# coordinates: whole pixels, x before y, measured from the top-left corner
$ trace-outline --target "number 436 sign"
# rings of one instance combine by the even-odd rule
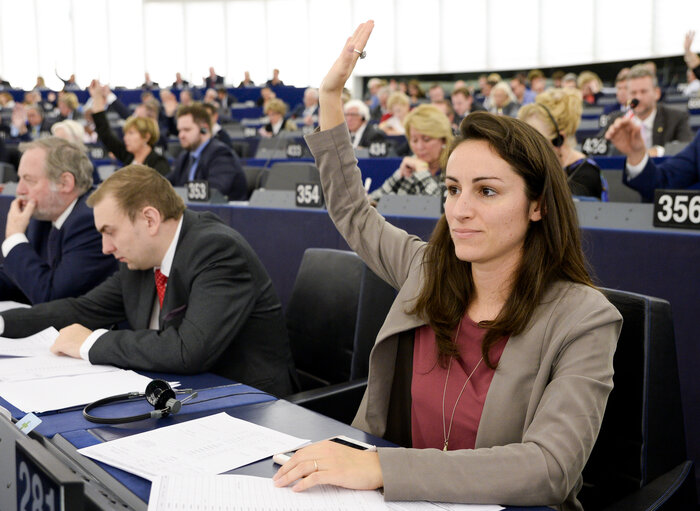
[[[653,226],[658,227],[665,227],[695,229],[700,229],[700,191],[688,190],[655,190]]]

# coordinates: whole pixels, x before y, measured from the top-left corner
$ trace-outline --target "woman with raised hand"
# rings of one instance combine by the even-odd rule
[[[387,223],[367,202],[342,112],[341,91],[364,49],[373,27],[372,21],[359,25],[320,86],[320,132],[306,137],[319,168],[328,210],[337,228],[373,271],[400,290],[371,352],[368,386],[353,425],[402,446],[366,452],[323,441],[300,450],[275,474],[275,484],[282,487],[296,481],[297,492],[318,484],[332,484],[355,489],[383,489],[386,500],[423,500],[514,505],[551,505],[566,510],[582,509],[575,497],[582,485],[581,473],[598,434],[612,382],[612,360],[621,325],[620,314],[591,283],[584,264],[574,206],[561,167],[547,141],[529,125],[515,119],[478,112],[463,120],[460,136],[451,145],[445,169],[447,190],[445,209],[428,244]]]

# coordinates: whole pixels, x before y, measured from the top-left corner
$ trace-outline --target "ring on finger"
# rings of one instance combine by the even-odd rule
[[[366,58],[367,53],[363,50],[353,49],[353,51],[359,54],[359,58],[362,59]]]
[[[314,472],[318,471],[319,469],[317,461],[315,459],[313,460],[314,466]]]

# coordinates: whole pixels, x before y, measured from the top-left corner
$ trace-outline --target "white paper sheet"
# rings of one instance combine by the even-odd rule
[[[325,485],[315,487],[300,493],[295,493],[289,488],[276,488],[271,479],[251,476],[222,474],[213,476],[169,476],[156,478],[153,483],[149,499],[148,511],[180,511],[184,510],[211,511],[385,511],[416,511],[420,510],[437,511],[498,511],[505,508],[497,505],[449,504],[425,502],[385,502],[379,491],[359,491]]]
[[[22,303],[13,301],[0,301],[0,312],[17,308],[30,308],[31,306],[27,304]]]
[[[289,488],[275,488],[271,479],[258,477],[238,475],[220,475],[205,477],[170,477],[158,478],[152,486],[148,507],[148,511],[179,511],[186,509],[201,511],[313,511],[387,511],[386,506],[379,491],[358,491],[324,485],[312,488],[304,492],[296,493]]]
[[[39,380],[6,382],[0,382],[0,396],[24,412],[43,412],[87,404],[99,399],[114,395],[131,392],[143,392],[151,379],[131,371],[118,370],[108,372],[51,378]]]
[[[0,337],[0,355],[20,357],[39,356],[53,356],[53,354],[48,350],[58,336],[58,332],[54,327],[50,327],[31,336],[24,338],[12,339],[4,337]]]
[[[101,373],[121,370],[113,366],[105,365],[94,365],[85,360],[51,354],[49,356],[0,359],[0,382],[21,381],[87,374]]]
[[[222,473],[281,452],[292,450],[307,441],[274,430],[232,417],[223,412],[214,415],[145,432],[81,449],[80,453],[150,480],[166,475],[213,475]]]

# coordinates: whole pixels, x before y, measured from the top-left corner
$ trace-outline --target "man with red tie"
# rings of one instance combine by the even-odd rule
[[[79,296],[99,284],[118,268],[113,258],[101,252],[100,235],[95,231],[92,211],[85,203],[92,186],[92,164],[83,150],[60,138],[50,137],[19,145],[23,154],[19,164],[16,197],[11,204],[7,217],[5,237],[1,248],[5,263],[0,268],[0,300],[11,300],[35,304],[59,298]]]
[[[76,299],[52,301],[29,309],[2,312],[4,337],[23,337],[50,326],[62,329],[52,348],[53,352],[87,360],[95,364],[110,364],[125,368],[187,374],[210,371],[278,395],[291,393],[294,370],[282,309],[267,272],[244,238],[211,213],[186,210],[183,201],[164,177],[143,165],[129,165],[110,176],[89,198],[88,205],[94,208],[95,226],[102,236],[102,250],[119,261],[119,271],[92,291]],[[130,329],[108,330],[112,325],[128,321]]]

